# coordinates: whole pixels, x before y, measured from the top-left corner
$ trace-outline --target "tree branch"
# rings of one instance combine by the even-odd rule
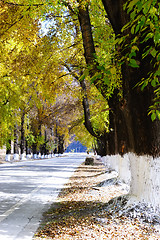
[[[40,4],[31,4],[33,5],[29,4],[31,5],[27,4],[20,4],[11,2],[7,2],[2,0],[1,2],[4,4],[6,4],[12,6],[18,6],[22,7],[20,6],[25,7],[35,6],[36,7],[44,5],[44,3]],[[49,4],[51,4],[50,2]]]
[[[23,19],[24,15],[20,16],[20,17],[17,21],[12,24],[3,32],[2,33],[0,36],[4,35],[5,33],[6,32],[16,24]],[[25,11],[29,11],[30,10],[30,6],[29,8]]]

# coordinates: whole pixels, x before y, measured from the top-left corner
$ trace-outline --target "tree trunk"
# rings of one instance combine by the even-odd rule
[[[25,144],[26,142],[26,147],[25,145],[26,149],[26,156],[27,158],[31,158],[31,150],[27,140],[27,138]],[[27,130],[29,130],[29,123],[27,123]],[[27,117],[28,119],[28,116]]]
[[[20,147],[21,159],[24,159],[25,147],[25,133],[24,126],[25,114],[23,111],[21,119],[21,134]]]
[[[147,77],[148,72],[151,70],[151,65],[150,60],[145,59],[145,63],[140,56],[139,61],[141,61],[141,65],[139,69],[134,71],[134,75],[132,70],[131,72],[130,70],[130,79],[129,86],[130,96],[129,107],[132,119],[132,128],[134,139],[134,152],[139,155],[145,154],[155,156],[160,156],[160,121],[157,120],[153,122],[148,114],[149,107],[152,105],[154,97],[154,90],[152,86],[148,85],[143,91],[138,87],[135,88],[135,86],[140,80],[141,79]],[[145,47],[142,43],[141,48]]]
[[[18,136],[17,123],[14,128],[14,154],[13,159],[15,160],[19,160],[19,151],[18,140]]]
[[[6,147],[6,154],[11,154],[11,142],[10,138],[7,142]]]
[[[43,141],[45,141],[43,145],[44,149],[44,154],[46,157],[47,153],[47,149],[46,147],[47,139],[47,133],[45,129],[45,140]]]
[[[81,29],[82,37],[83,41],[84,53],[86,63],[90,68],[90,77],[92,77],[98,70],[94,60],[95,60],[94,53],[95,55],[95,50],[93,38],[91,28],[91,24],[89,15],[88,6],[81,6],[79,3],[79,10],[78,17]],[[88,101],[85,80],[82,79],[80,82],[83,92],[84,96],[83,97],[83,105],[85,121],[84,125],[90,134],[95,137],[97,142],[96,146],[96,150],[99,155],[104,156],[106,153],[106,133],[102,133],[96,132],[94,130],[90,118],[91,120],[90,114],[89,103]],[[102,91],[102,95],[106,94],[105,93],[105,88],[100,85],[98,80],[97,79],[94,83],[99,90],[101,89]]]
[[[50,127],[51,133],[52,141],[51,139],[52,143],[50,144],[53,144],[53,139],[54,133],[53,132],[53,128],[51,128]],[[51,157],[53,157],[54,151],[53,147],[51,150]]]
[[[96,138],[96,142],[97,142],[96,146],[96,150],[98,154],[98,155],[105,156],[107,153],[107,147],[106,149],[107,143],[107,134],[104,130],[104,132],[95,132],[95,130],[93,128],[91,121],[90,111],[89,102],[87,96],[87,92],[86,87],[85,80],[81,80],[80,82],[83,92],[83,101],[84,117],[85,121],[84,124],[86,128],[91,135]]]
[[[82,88],[83,92],[83,102],[84,116],[84,120],[85,120],[84,124],[86,128],[88,131],[92,136],[97,138],[99,135],[99,133],[96,133],[93,129],[93,127],[91,121],[90,110],[89,103],[87,95],[87,91],[85,81],[84,79],[80,81],[80,84]]]
[[[8,139],[6,145],[6,154],[5,159],[6,161],[10,161],[11,159],[10,160],[11,154],[11,139]]]
[[[57,154],[58,152],[58,133],[57,129],[58,125],[58,121],[56,119],[56,123],[55,134],[55,145],[54,154]]]
[[[140,41],[139,46],[139,52],[136,58],[140,63],[140,68],[132,68],[128,66],[126,62],[122,65],[123,94],[123,101],[124,103],[122,108],[123,116],[127,130],[128,139],[125,140],[128,146],[128,151],[132,151],[139,155],[142,154],[147,154],[155,156],[160,156],[160,121],[156,121],[152,122],[148,113],[149,106],[151,106],[154,98],[153,87],[148,85],[143,91],[138,87],[134,87],[139,83],[142,78],[147,78],[148,74],[153,68],[151,61],[150,56],[147,56],[144,60],[142,57],[143,49],[148,45],[152,46],[152,42],[144,42]],[[109,19],[111,23],[116,35],[121,34],[121,30],[124,25],[129,21],[129,17],[123,9],[123,4],[127,1],[121,0],[113,0],[115,1],[107,0],[102,0]],[[123,56],[123,49],[119,49],[121,56]]]
[[[107,149],[108,136],[107,132],[106,134],[104,134],[101,136],[97,138],[96,139],[95,149],[98,155],[102,156],[106,156],[108,154]]]
[[[81,29],[83,42],[85,61],[86,59],[86,63],[90,68],[90,77],[91,77],[98,71],[97,66],[96,67],[94,60],[95,60],[94,53],[95,55],[95,50],[93,38],[91,28],[91,24],[89,15],[88,6],[86,5],[85,7],[80,5],[79,8],[79,12],[78,17]],[[99,155],[104,156],[105,156],[107,152],[106,153],[107,147],[106,132],[102,133],[94,131],[91,121],[89,105],[86,88],[85,81],[83,78],[80,82],[83,92],[84,96],[83,97],[83,107],[84,111],[85,123],[84,124],[89,133],[96,138],[96,150]],[[102,87],[100,83],[97,79],[94,83],[97,88],[101,92],[104,97],[105,95],[105,87]]]
[[[95,48],[92,34],[90,18],[89,13],[88,6],[86,3],[86,6],[82,5],[84,6],[79,5],[79,10],[78,17],[81,29],[82,36],[83,42],[84,54],[87,66],[89,67],[89,74],[91,78],[93,75],[94,77],[95,73],[99,72],[98,68],[98,63],[96,63],[95,58]],[[106,97],[106,91],[108,87],[104,82],[97,78],[97,79],[94,80],[94,84],[99,91],[100,93],[101,91],[102,96]]]
[[[109,116],[110,123],[109,124],[108,143],[108,153],[109,155],[118,154],[118,153],[122,155],[128,152],[129,137],[128,134],[127,127],[125,121],[125,119],[123,113],[123,105],[121,101],[120,103],[119,96],[118,97],[119,90],[117,89],[115,89],[112,96],[110,97],[108,102],[110,107]]]
[[[87,101],[86,93],[83,99],[83,104],[85,115],[85,126],[92,136],[97,137],[97,146],[101,147],[100,146],[100,140],[103,146],[100,151],[102,151],[102,156],[105,153],[112,154],[119,153],[123,154],[127,151],[128,137],[127,133],[126,128],[127,127],[125,123],[120,104],[118,95],[118,91],[114,91],[113,95],[110,98],[108,102],[110,110],[109,117],[109,127],[110,131],[107,135],[109,135],[106,137],[106,133],[101,134],[104,136],[100,137],[101,133],[95,133],[92,128],[90,120],[89,105]],[[83,7],[79,6],[79,14],[78,16],[81,28],[85,57],[87,65],[89,65],[91,70],[90,73],[91,78],[95,73],[99,71],[97,67],[98,67],[98,63],[95,63],[95,57],[94,59],[95,49],[92,35],[90,19],[88,10],[88,6]],[[97,79],[93,82],[97,88],[101,93],[106,98],[106,93],[108,86],[102,80]],[[82,89],[86,92],[84,80],[81,80]]]
[[[26,143],[26,154],[27,158],[30,158],[31,154],[31,151],[29,146],[28,145],[27,140]]]
[[[63,154],[64,152],[64,135],[59,135],[58,138],[58,154]]]
[[[37,159],[37,143],[33,143],[32,146],[33,158],[36,159]]]
[[[99,71],[96,64],[94,55],[95,53],[95,48],[91,29],[91,25],[89,13],[88,8],[88,4],[81,6],[80,1],[77,2],[79,2],[79,6],[78,19],[80,24],[83,42],[84,54],[87,66],[90,69],[89,72],[90,77],[95,76],[93,75]],[[87,130],[96,140],[96,147],[95,145],[96,150],[99,155],[104,156],[106,153],[107,147],[106,149],[107,143],[107,141],[106,132],[95,132],[92,125],[91,120],[89,103],[87,95],[87,91],[85,81],[85,79],[81,78],[80,83],[83,93],[83,99],[84,119],[84,124]],[[101,81],[100,83],[99,79],[95,79],[94,83],[96,87],[101,93],[104,97],[105,95],[107,86]],[[75,74],[74,76],[78,81],[79,79]],[[71,7],[68,3],[67,5],[71,10]],[[68,67],[69,71],[71,70]]]

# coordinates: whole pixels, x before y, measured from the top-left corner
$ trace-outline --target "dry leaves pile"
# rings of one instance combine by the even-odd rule
[[[102,164],[99,160],[95,160],[94,166],[87,166],[83,164],[76,170],[60,194],[57,202],[53,204],[49,211],[44,214],[44,219],[43,224],[35,236],[35,239],[76,240],[84,240],[93,239],[97,240],[110,239],[117,239],[115,240],[123,239],[127,240],[148,239],[152,240],[153,239],[158,240],[160,237],[153,227],[146,224],[142,224],[137,220],[132,220],[124,216],[120,217],[113,216],[112,213],[105,212],[105,206],[107,202],[113,198],[127,193],[119,185],[111,184],[104,188],[94,187],[106,178],[104,166]]]

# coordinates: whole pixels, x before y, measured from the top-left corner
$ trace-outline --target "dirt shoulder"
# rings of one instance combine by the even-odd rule
[[[123,216],[119,217],[114,215],[112,211],[106,211],[106,208],[108,201],[114,198],[127,193],[125,188],[113,181],[114,177],[114,173],[108,172],[107,173],[101,160],[95,160],[94,165],[90,166],[82,164],[79,167],[74,173],[59,195],[57,202],[53,204],[49,211],[45,213],[41,226],[36,234],[34,239],[76,240],[85,239],[94,239],[98,240],[107,239],[154,239],[158,240],[160,237],[152,225],[149,225],[141,223],[136,219],[131,219]],[[112,181],[105,187],[100,187],[102,182],[107,179]]]

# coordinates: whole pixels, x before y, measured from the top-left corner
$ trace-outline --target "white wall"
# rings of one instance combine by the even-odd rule
[[[124,155],[124,157],[119,156],[121,155],[107,156],[103,157],[102,159],[105,165],[110,168],[118,172],[118,173],[120,180],[130,185],[130,192],[131,200],[136,201],[143,201],[151,205],[156,208],[156,207],[160,208],[160,158],[154,159],[150,156],[138,156],[132,153],[129,153]]]

